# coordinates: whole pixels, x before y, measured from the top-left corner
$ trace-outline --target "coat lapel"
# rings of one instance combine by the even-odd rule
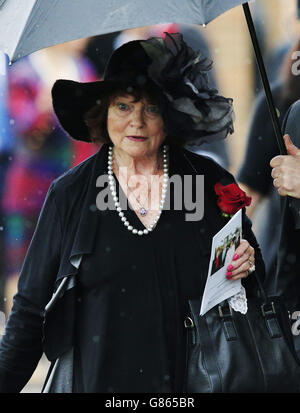
[[[107,163],[107,145],[103,145],[95,157],[88,180],[85,191],[83,183],[78,183],[78,188],[75,190],[81,190],[85,192],[83,199],[82,205],[78,207],[79,213],[79,219],[74,219],[74,227],[69,232],[73,234],[68,238],[69,246],[65,251],[59,270],[56,281],[60,281],[62,278],[71,276],[77,274],[80,261],[80,257],[86,254],[91,254],[93,251],[95,246],[95,242],[100,223],[100,212],[96,206],[96,200],[99,190],[96,186],[97,177],[106,173]]]

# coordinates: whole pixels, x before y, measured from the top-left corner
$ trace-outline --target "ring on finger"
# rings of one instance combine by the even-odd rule
[[[247,276],[255,271],[255,264],[253,263],[249,260],[248,263],[249,261],[249,267],[247,271],[246,270]]]

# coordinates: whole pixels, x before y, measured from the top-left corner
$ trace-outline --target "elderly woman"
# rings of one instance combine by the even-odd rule
[[[232,129],[232,102],[208,87],[206,75],[211,63],[186,46],[180,34],[129,42],[115,51],[109,61],[103,82],[81,83],[64,80],[57,81],[52,92],[54,109],[63,128],[75,139],[104,143],[98,152],[54,181],[50,188],[20,276],[19,288],[0,348],[0,391],[19,392],[32,374],[43,352],[52,363],[44,388],[45,392],[179,392],[184,391],[186,331],[183,325],[189,299],[201,299],[207,276],[212,237],[227,223],[214,186],[236,185],[231,175],[211,160],[181,149],[186,142],[199,144],[206,141],[225,138]],[[242,278],[248,295],[252,290],[252,277],[246,278],[254,269],[263,277],[263,262],[244,207],[249,199],[239,190],[238,197],[229,201],[243,209],[243,224],[244,238],[236,250],[234,259],[228,267],[226,283]],[[191,201],[204,202],[204,214],[191,213]],[[196,178],[204,174],[204,190]]]

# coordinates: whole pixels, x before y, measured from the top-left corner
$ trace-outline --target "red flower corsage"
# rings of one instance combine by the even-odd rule
[[[217,204],[222,211],[222,216],[227,217],[232,217],[237,211],[246,206],[249,206],[251,202],[251,197],[248,197],[244,191],[240,189],[238,185],[234,183],[227,185],[222,185],[220,182],[216,183],[214,188],[216,193],[218,196]]]

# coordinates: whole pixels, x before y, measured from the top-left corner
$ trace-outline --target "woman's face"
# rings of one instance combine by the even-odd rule
[[[108,108],[107,125],[107,129],[111,140],[116,148],[125,152],[130,156],[135,158],[154,155],[158,150],[165,138],[165,136],[163,120],[157,105],[151,103],[144,98],[137,102],[134,102],[135,98],[130,95],[120,95],[113,99]]]

